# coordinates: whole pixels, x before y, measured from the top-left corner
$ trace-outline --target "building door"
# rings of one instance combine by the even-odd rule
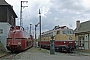
[[[84,37],[82,36],[83,37],[79,37],[79,49],[84,49]]]

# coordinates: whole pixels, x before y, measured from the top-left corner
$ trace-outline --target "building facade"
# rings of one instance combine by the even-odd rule
[[[6,47],[6,43],[9,31],[11,26],[16,26],[16,23],[15,18],[17,18],[17,16],[13,9],[13,7],[4,0],[0,0],[0,42],[2,43],[6,50],[7,50]]]
[[[0,41],[3,45],[5,48],[6,50],[6,43],[8,35],[11,25],[9,23],[5,22],[1,23],[3,22],[0,22]]]
[[[78,47],[78,49],[81,49],[90,50],[90,21],[88,21],[80,23],[80,21],[76,21],[76,27],[75,32],[76,40],[76,44]]]
[[[16,25],[15,18],[17,18],[17,16],[13,9],[13,7],[4,0],[0,0],[0,22],[7,22],[11,25],[15,26]]]

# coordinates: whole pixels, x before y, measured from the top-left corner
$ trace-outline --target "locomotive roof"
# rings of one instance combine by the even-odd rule
[[[23,30],[24,32],[24,28],[20,26],[11,26],[10,29],[13,30],[11,29],[16,29]]]
[[[60,30],[63,31],[69,30],[73,30],[74,29],[70,29],[66,26],[58,26],[60,25],[56,26],[55,25],[54,29],[44,32],[43,31],[42,36],[43,34],[52,33]]]
[[[65,30],[74,30],[72,29],[58,29],[55,31],[62,30],[62,31]]]
[[[53,32],[61,30],[61,31],[68,30],[74,30],[72,29],[57,29],[55,30],[50,30],[42,33],[42,35],[45,34],[49,33],[53,33]]]

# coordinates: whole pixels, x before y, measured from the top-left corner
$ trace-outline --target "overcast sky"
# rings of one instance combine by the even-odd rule
[[[83,22],[89,20],[90,20],[90,1],[88,0],[25,0],[23,1],[28,1],[28,2],[27,4],[25,3],[22,4],[25,5],[29,6],[28,7],[23,9],[23,14],[22,12],[23,20],[23,25],[25,29],[30,26],[31,23],[32,25],[32,29],[34,29],[35,23],[36,25],[39,21],[38,12],[39,9],[41,9],[42,21],[42,32],[48,30],[50,30],[54,28],[54,26],[58,25],[62,26],[65,25],[63,26],[68,26],[69,28],[74,29],[76,28],[76,21],[79,20],[81,21],[79,22]],[[20,16],[19,18],[20,12],[20,1],[22,0],[6,0],[9,4],[13,5],[13,8],[16,13],[18,17],[16,20],[17,25],[20,25]],[[39,25],[37,28],[38,31],[39,27]]]

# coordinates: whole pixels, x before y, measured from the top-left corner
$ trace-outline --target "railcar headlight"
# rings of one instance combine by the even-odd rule
[[[76,43],[76,42],[75,41],[75,43]]]
[[[64,43],[66,43],[65,41]]]
[[[10,42],[7,43],[10,44]]]
[[[7,44],[9,47],[10,43],[10,42],[8,42]]]
[[[73,43],[72,41],[71,43]]]
[[[14,29],[13,33],[17,32],[15,31]]]
[[[21,43],[22,42],[18,42],[19,46]]]

